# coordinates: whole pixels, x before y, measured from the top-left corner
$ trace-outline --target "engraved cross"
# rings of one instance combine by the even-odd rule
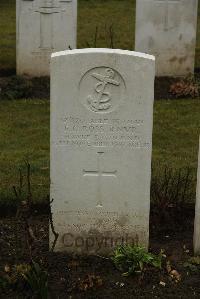
[[[118,170],[110,171],[106,171],[102,169],[101,164],[101,157],[103,156],[104,152],[98,152],[98,157],[97,164],[98,162],[97,169],[98,170],[83,170],[83,176],[97,177],[98,181],[97,194],[98,201],[97,203],[97,207],[101,207],[103,206],[102,201],[102,177],[116,177],[117,171]]]
[[[54,0],[47,0],[42,2],[41,2],[40,6],[35,11],[35,12],[40,13],[40,48],[46,50],[51,50],[54,48],[53,45],[53,14],[56,14],[61,12],[61,8],[58,5]]]
[[[169,4],[175,4],[180,2],[182,0],[154,0],[157,2],[164,3],[165,5],[165,15],[164,26],[164,30],[167,31],[169,30]]]

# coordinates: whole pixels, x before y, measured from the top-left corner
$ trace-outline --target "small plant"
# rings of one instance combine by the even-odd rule
[[[191,272],[200,272],[200,256],[196,256],[198,257],[193,257],[189,258],[187,262],[184,263],[184,267],[188,268]]]
[[[105,26],[105,34],[104,38],[108,48],[114,49],[115,48],[114,45],[114,40],[115,34],[113,24],[111,24],[108,29],[106,25]],[[98,26],[96,26],[94,35],[92,43],[89,43],[87,40],[86,44],[88,48],[97,48],[97,44],[99,35],[98,33],[99,29]]]
[[[9,283],[8,277],[0,277],[0,290],[2,290],[7,289],[10,285],[10,281]]]
[[[14,288],[21,284],[24,284],[24,275],[28,273],[29,272],[31,268],[29,264],[18,264],[20,265],[16,265],[12,266],[7,265],[6,264],[4,268],[5,274],[0,277],[0,288],[4,289],[9,288]]]
[[[11,100],[19,98],[28,97],[31,93],[32,88],[33,90],[33,85],[31,81],[32,80],[28,80],[23,77],[19,76],[11,76],[2,86],[1,84],[1,89],[0,100],[3,99]]]
[[[195,256],[197,257],[191,257],[189,260],[190,263],[195,265],[200,266],[200,256]]]
[[[47,299],[48,298],[47,277],[47,272],[41,269],[41,267],[37,263],[33,261],[32,265],[28,264],[23,264],[15,265],[11,267],[7,265],[5,267],[5,275],[1,276],[0,279],[0,288],[4,289],[13,288],[19,285],[23,285],[27,284],[30,288],[34,294],[38,296],[37,298],[43,299]]]
[[[157,172],[153,171],[151,187],[151,198],[152,202],[159,206],[159,208],[165,208],[169,206],[180,206],[184,204],[189,201],[192,201],[194,194],[192,193],[193,187],[193,182],[194,180],[191,168],[183,168],[175,170],[166,166],[167,167],[161,168],[157,165],[156,168]]]
[[[155,255],[151,253],[147,252],[145,248],[138,246],[124,245],[120,245],[122,246],[117,247],[112,258],[113,261],[117,269],[118,269],[123,272],[123,276],[128,276],[135,273],[140,273],[144,271],[146,266],[152,266],[161,269],[162,263],[162,251],[159,255]]]
[[[31,98],[40,99],[49,98],[50,83],[48,77],[36,78],[30,78],[23,76],[11,76],[7,78],[5,79],[7,80],[2,80],[0,83],[0,100],[10,100],[26,98],[27,99],[33,99]]]
[[[183,229],[182,222],[183,224],[183,214],[187,213],[189,216],[191,210],[190,206],[193,205],[194,191],[194,179],[193,174],[191,168],[183,168],[175,170],[169,167],[160,167],[156,165],[153,169],[152,173],[151,190],[151,220],[154,227],[156,227],[156,231],[161,231],[164,227],[167,231],[171,231],[174,229]],[[190,217],[188,217],[187,221],[190,222]],[[177,226],[180,222],[181,226]]]
[[[32,264],[31,268],[27,273],[23,274],[22,275],[29,286],[34,293],[38,295],[40,299],[47,299],[48,297],[48,275],[46,271],[42,270],[39,264],[33,261]]]
[[[188,77],[186,78],[181,80],[174,83],[170,86],[170,93],[172,93],[176,98],[185,97],[190,97],[194,98],[199,96],[199,90],[200,88],[197,80],[194,80],[196,79],[192,77]]]

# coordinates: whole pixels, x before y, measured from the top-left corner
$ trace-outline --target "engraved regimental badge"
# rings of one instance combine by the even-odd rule
[[[107,113],[112,111],[116,109],[123,100],[124,98],[125,86],[124,81],[121,75],[115,70],[108,67],[99,67],[91,70],[86,73],[81,80],[80,85],[80,99],[84,106],[90,110],[97,113]]]

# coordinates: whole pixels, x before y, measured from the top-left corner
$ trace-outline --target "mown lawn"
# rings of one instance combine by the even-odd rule
[[[15,70],[15,61],[16,45],[15,47],[16,41],[16,26],[15,5],[15,0],[1,0],[0,3],[0,70],[4,69],[7,70]]]
[[[115,48],[130,49],[134,49],[134,39],[135,17],[135,0],[78,0],[78,48],[91,47],[110,47],[110,28],[112,25],[113,35],[113,44]],[[15,0],[1,0],[0,3],[0,70],[4,69],[7,70],[15,70],[15,47]],[[200,4],[199,7],[199,18],[197,36],[196,61],[196,66],[200,68]],[[96,45],[94,42],[96,27],[98,27],[97,40]]]
[[[24,160],[30,161],[32,171],[31,182],[34,199],[40,201],[48,195],[49,191],[49,101],[45,100],[27,100],[2,101],[0,103],[0,201],[5,201],[8,199],[14,199],[12,187],[19,183],[19,167],[25,175],[26,170]],[[153,150],[153,167],[156,168],[158,164],[166,165],[175,169],[189,166],[193,169],[194,178],[196,173],[198,144],[198,135],[200,131],[200,100],[189,100],[159,101],[155,102],[154,117]],[[81,48],[89,46],[104,47],[110,47],[110,28],[112,25],[114,48],[134,49],[134,34],[135,0],[79,0],[78,17],[78,47]],[[15,0],[0,0],[0,71],[4,69],[8,71],[15,71]],[[199,22],[198,29],[196,65],[200,67],[200,21]],[[96,28],[98,28],[97,35],[97,41],[94,45],[94,39]],[[200,8],[199,10],[199,20],[200,20]]]
[[[44,199],[49,192],[49,102],[46,100],[14,100],[12,101],[4,101],[0,102],[0,146],[1,150],[0,155],[0,200],[3,201],[14,198],[12,186],[18,184],[19,178],[18,168],[22,168],[24,175],[26,170],[24,160],[29,160],[32,170],[31,183],[35,201]],[[159,101],[155,102],[154,115],[153,154],[153,168],[157,167],[157,164],[166,165],[175,169],[189,166],[193,171],[194,176],[196,175],[198,144],[198,135],[200,132],[200,100],[176,100],[174,101]]]
[[[1,101],[0,104],[0,182],[0,201],[4,201],[8,199],[15,199],[13,191],[13,186],[19,186],[19,170],[21,167],[23,175],[26,175],[26,170],[25,161],[28,161],[31,165],[31,170],[32,174],[31,178],[31,182],[33,194],[35,200],[41,200],[49,194],[49,111],[49,101],[45,100],[22,100],[16,101]],[[27,181],[24,176],[24,185]],[[26,186],[24,186],[24,192],[26,192]]]

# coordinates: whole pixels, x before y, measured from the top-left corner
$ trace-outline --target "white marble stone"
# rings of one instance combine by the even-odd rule
[[[195,53],[197,22],[197,14],[198,0],[137,0],[136,7],[136,22],[135,45],[136,52],[137,51],[155,55],[156,59],[156,76],[184,76],[194,72]]]
[[[197,182],[196,202],[195,217],[194,234],[194,251],[195,255],[200,255],[200,139],[199,141],[199,152],[198,165]]]
[[[71,48],[76,48],[77,15],[77,0],[17,0],[16,3],[17,4],[16,11],[17,16],[16,21],[17,32],[16,36],[17,42],[17,75],[42,76],[49,76],[50,72],[50,59],[51,53],[64,50]]]
[[[153,56],[135,52],[109,49],[83,49],[81,50],[65,51],[53,54],[51,62],[51,196],[54,200],[52,208],[55,230],[60,234],[55,250],[82,253],[92,253],[96,252],[109,253],[119,242],[141,244],[148,248],[151,163],[153,108],[154,90],[155,60]]]

